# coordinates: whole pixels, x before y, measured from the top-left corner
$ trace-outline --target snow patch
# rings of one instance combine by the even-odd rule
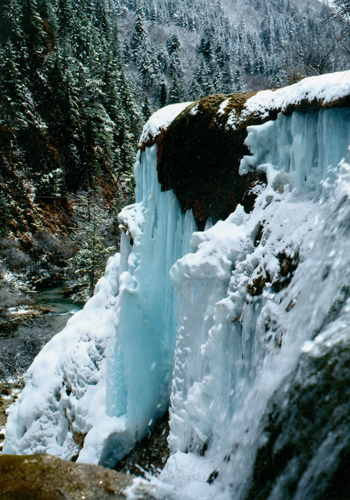
[[[267,117],[270,109],[278,109],[283,111],[289,106],[295,104],[300,104],[304,99],[310,103],[316,100],[325,104],[330,104],[350,94],[350,70],[334,73],[318,76],[310,77],[290,86],[275,90],[260,91],[255,95],[246,101],[241,117],[242,120],[251,115],[263,117]]]
[[[187,107],[193,102],[186,102],[184,103],[178,103],[167,106],[162,108],[152,115],[145,125],[139,141],[139,146],[156,137],[160,134],[161,130],[165,130],[172,122],[176,117],[179,114]]]

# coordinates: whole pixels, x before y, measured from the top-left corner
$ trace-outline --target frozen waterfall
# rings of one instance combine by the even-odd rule
[[[244,174],[249,169],[261,169],[267,173],[268,185],[258,194],[253,212],[247,215],[240,206],[224,221],[201,233],[194,233],[191,244],[192,252],[176,262],[170,272],[175,288],[181,296],[181,302],[171,399],[170,444],[174,453],[160,477],[174,485],[174,492],[166,491],[166,498],[187,498],[185,492],[196,470],[202,485],[211,477],[219,477],[212,484],[200,489],[203,498],[245,498],[257,448],[265,440],[261,424],[269,399],[295,367],[308,341],[316,336],[328,323],[336,303],[343,300],[344,289],[349,281],[350,255],[347,248],[348,233],[341,227],[350,211],[348,149],[350,142],[350,109],[331,109],[306,114],[295,112],[290,116],[279,115],[277,120],[249,127],[246,142],[252,154],[242,159],[241,170]],[[288,498],[282,488],[273,498],[280,499]],[[345,196],[347,205],[343,215],[338,213]],[[205,467],[197,457],[205,452]],[[212,476],[208,475],[208,463],[212,464]],[[181,486],[177,483],[182,473]]]
[[[119,217],[124,231],[122,236],[120,274],[120,316],[115,338],[110,349],[107,360],[107,392],[109,396],[107,403],[107,413],[111,416],[126,417],[126,430],[136,439],[142,438],[158,417],[164,413],[168,406],[176,336],[176,314],[178,307],[178,297],[174,294],[169,277],[169,271],[174,262],[189,251],[191,236],[196,227],[192,212],[183,213],[173,191],[162,192],[157,177],[157,145],[153,146],[140,154],[135,166],[136,188],[136,204],[123,210]],[[118,434],[105,445],[100,463],[116,463],[119,438]],[[130,237],[134,243],[131,248]]]
[[[257,93],[253,96],[222,96],[165,108],[152,117],[143,132],[135,173],[137,186],[136,203],[122,211],[119,218],[123,232],[120,254],[111,259],[92,299],[41,352],[28,372],[26,386],[8,421],[4,451],[10,453],[50,452],[69,459],[112,465],[128,452],[170,405],[170,458],[160,475],[147,481],[138,479],[128,492],[130,499],[140,499],[145,492],[160,500],[324,500],[336,485],[350,495],[345,478],[350,469],[350,267],[349,239],[350,235],[350,73],[346,72],[307,79],[284,89]],[[184,211],[174,193],[158,183],[157,167],[166,135],[181,113],[186,127],[196,115],[205,114],[210,131],[229,139],[245,137],[245,146],[239,144],[240,177],[255,202],[250,211],[239,202],[225,220],[208,221],[204,231],[198,231],[192,210]],[[185,161],[178,149],[170,152]],[[215,163],[209,167],[220,173],[220,166]]]
[[[98,282],[93,298],[67,324],[66,328],[49,342],[33,363],[28,372],[26,386],[8,421],[4,453],[50,453],[65,458],[112,466],[131,450],[137,440],[143,437],[168,407],[176,336],[176,316],[179,300],[170,284],[169,271],[174,262],[189,251],[191,235],[197,229],[191,210],[184,214],[172,190],[163,192],[157,178],[157,144],[138,154],[135,167],[136,187],[136,203],[124,209],[119,216],[122,230],[121,252],[109,260],[105,276]],[[166,111],[160,110],[149,123],[150,130],[157,130],[159,119],[162,126],[173,119],[187,104],[169,106]]]

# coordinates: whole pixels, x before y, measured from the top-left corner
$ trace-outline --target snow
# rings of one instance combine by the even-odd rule
[[[148,140],[156,138],[160,134],[161,130],[165,130],[171,123],[176,117],[179,114],[187,107],[193,102],[186,102],[184,103],[178,103],[167,106],[159,110],[153,114],[146,124],[141,135],[139,143],[140,147],[143,143],[147,143]]]
[[[225,109],[227,106],[229,102],[229,99],[224,100],[222,103],[221,103],[217,112],[217,114],[222,115],[225,113]]]
[[[189,114],[192,116],[195,116],[199,110],[199,105],[197,104],[190,110]]]
[[[237,115],[235,111],[236,110],[233,110],[229,113],[227,122],[226,127],[229,131],[230,128],[234,130],[237,129],[236,122],[237,124]]]
[[[259,92],[246,102],[244,111],[242,114],[242,119],[246,116],[253,115],[267,116],[270,109],[277,109],[283,111],[289,106],[295,104],[300,104],[304,99],[310,103],[316,99],[324,104],[330,104],[341,98],[349,95],[350,91],[350,70],[347,71],[334,73],[319,76],[309,77],[293,85],[284,88]]]
[[[103,446],[107,426],[109,432],[119,429],[120,423],[105,415],[106,397],[105,352],[114,333],[118,317],[116,313],[118,305],[119,253],[109,259],[105,274],[96,285],[95,294],[87,303],[82,311],[77,312],[69,320],[65,329],[48,343],[34,360],[26,375],[26,385],[10,414],[6,428],[6,436],[3,452],[16,454],[43,453],[50,453],[60,457],[70,459],[80,451],[73,435],[86,435],[85,442],[89,448],[89,456],[83,453],[88,462],[97,463]]]
[[[211,473],[214,465],[204,458],[197,455],[178,452],[175,452],[169,459],[165,470],[162,474],[162,480],[150,476],[150,482],[142,479],[136,479],[133,484],[124,492],[129,500],[137,500],[141,498],[146,494],[150,494],[160,500],[174,500],[183,499],[200,500],[208,498],[218,500],[230,500],[229,494],[216,486],[208,483],[207,480]]]
[[[257,185],[255,207],[248,215],[240,204],[226,220],[207,224],[204,232],[197,231],[192,212],[183,213],[173,191],[162,192],[157,177],[157,144],[145,149],[138,157],[136,164],[136,203],[122,211],[119,218],[123,232],[120,257],[112,258],[93,298],[69,321],[65,330],[51,341],[37,357],[28,373],[26,387],[10,415],[6,430],[5,453],[46,452],[69,458],[80,452],[73,435],[87,434],[78,460],[111,466],[148,431],[150,423],[166,409],[170,398],[170,444],[172,455],[158,478],[136,481],[127,493],[132,500],[148,492],[158,499],[221,500],[244,498],[258,446],[263,442],[261,422],[269,400],[286,376],[292,372],[302,356],[322,356],[330,347],[345,344],[350,324],[350,301],[344,298],[350,264],[348,248],[350,211],[350,110],[346,108],[320,109],[316,111],[279,114],[276,120],[249,127],[246,143],[250,153],[241,160],[240,170],[242,174],[257,170],[267,173],[267,186]],[[284,109],[305,99],[330,103],[350,93],[349,71],[305,80],[285,89],[260,93],[248,100],[241,115],[267,117],[269,109]],[[145,127],[141,143],[159,133],[187,103],[156,112]],[[335,304],[340,314],[334,316]]]
[[[240,114],[233,109],[229,112],[226,124],[226,128],[235,130],[241,124],[252,118],[268,119],[270,110],[285,111],[292,106],[297,106],[304,102],[312,104],[321,105],[325,107],[330,107],[338,100],[348,96],[350,92],[350,70],[347,71],[334,73],[318,76],[310,77],[290,86],[273,90],[260,91],[246,101]],[[217,112],[218,117],[223,115],[230,102],[230,98],[224,100],[220,105]]]

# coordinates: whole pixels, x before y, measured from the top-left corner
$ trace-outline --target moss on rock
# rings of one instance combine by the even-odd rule
[[[270,498],[324,500],[328,499],[345,500],[350,499],[350,348],[349,342],[344,335],[344,340],[338,342],[324,341],[322,354],[313,355],[303,354],[294,372],[286,378],[270,400],[264,419],[264,437],[256,455],[251,483],[245,500],[266,500]],[[334,336],[339,333],[335,329]]]
[[[250,188],[257,183],[266,183],[265,175],[255,172],[245,176],[239,176],[239,165],[243,156],[249,154],[249,149],[243,144],[247,134],[245,122],[238,126],[230,126],[228,121],[231,114],[238,116],[241,112],[247,99],[254,94],[248,93],[233,95],[215,95],[204,98],[188,107],[177,117],[163,134],[157,138],[158,150],[158,177],[163,190],[173,189],[184,211],[192,209],[199,229],[203,229],[207,220],[210,216],[214,222],[220,219],[224,219],[235,210],[237,204],[241,203],[248,212],[252,209],[255,196]],[[219,106],[226,100],[226,105],[223,110]]]

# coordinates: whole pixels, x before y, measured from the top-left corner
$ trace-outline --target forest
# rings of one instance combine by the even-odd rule
[[[119,230],[116,215],[122,207],[132,202],[134,188],[133,169],[139,135],[145,122],[154,111],[165,105],[176,102],[197,100],[206,95],[276,88],[299,80],[304,77],[346,69],[350,49],[348,1],[338,0],[332,8],[315,0],[306,3],[289,0],[274,0],[267,3],[256,0],[233,2],[218,0],[213,2],[182,0],[32,0],[1,0],[0,27],[0,262],[2,277],[9,271],[23,281],[30,281],[37,289],[63,282],[67,283],[80,301],[90,296],[110,254],[118,246]]]
[[[174,475],[175,486],[194,482],[194,498],[267,498],[281,477],[275,498],[286,498],[293,489],[316,492],[292,497],[321,499],[317,489],[347,488],[350,464],[348,421],[350,287],[348,283],[349,175],[349,106],[350,0],[269,0],[33,0],[0,0],[0,453],[46,453],[118,469],[139,474],[141,453],[148,452],[142,473],[158,473],[163,466]],[[183,103],[161,111],[143,128],[153,113],[174,103]],[[208,495],[198,497],[196,490],[200,482]],[[227,488],[233,496],[213,496]],[[188,498],[174,490],[174,498]]]

